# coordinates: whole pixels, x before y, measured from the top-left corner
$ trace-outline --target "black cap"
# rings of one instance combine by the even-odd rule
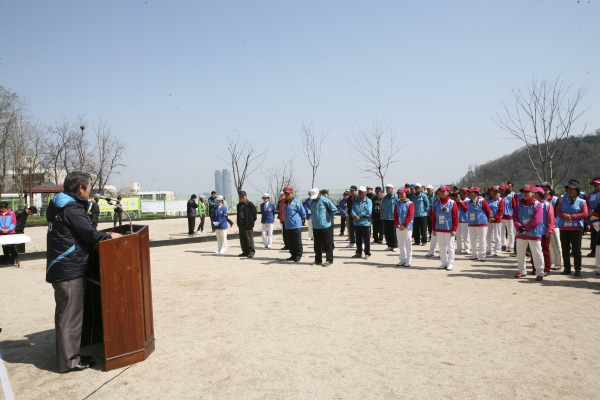
[[[564,185],[565,188],[569,188],[580,189],[580,184],[578,182],[570,181],[568,183],[567,181]]]
[[[357,190],[357,186],[355,185],[353,185],[349,188],[352,190]]]
[[[382,192],[382,188],[378,186],[375,188],[376,193],[377,192]]]
[[[542,182],[538,185],[537,186],[541,188],[547,189],[551,189],[551,186],[549,182],[545,181],[543,182]]]
[[[246,192],[242,190],[243,191],[239,191],[238,194],[241,198],[241,196],[246,196],[247,194]]]
[[[191,199],[194,199],[198,197],[194,194],[192,194],[191,197]]]
[[[409,187],[412,185],[409,183],[407,183],[403,186],[405,187]]]
[[[346,191],[342,194],[345,195],[349,195],[349,193],[350,192]]]

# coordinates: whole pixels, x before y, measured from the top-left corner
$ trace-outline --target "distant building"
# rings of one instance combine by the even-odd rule
[[[125,183],[124,188],[123,187],[124,192],[123,194],[127,196],[136,195],[140,192],[141,188],[140,183],[138,182],[129,182]]]
[[[222,172],[219,170],[215,170],[215,190],[219,196],[220,195],[222,194]]]
[[[218,195],[222,195],[227,202],[231,204],[233,201],[232,184],[233,181],[231,173],[226,169],[221,170],[215,170],[215,190]]]
[[[151,191],[139,192],[135,195],[141,200],[164,201],[162,200],[171,201],[175,201],[175,193],[171,191],[164,191],[158,190],[160,191]]]

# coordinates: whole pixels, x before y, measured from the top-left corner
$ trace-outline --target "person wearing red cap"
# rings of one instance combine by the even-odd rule
[[[542,254],[541,237],[545,235],[546,231],[546,218],[547,208],[544,208],[541,203],[534,198],[533,194],[534,186],[531,184],[524,184],[520,189],[522,198],[518,203],[514,210],[513,219],[517,233],[516,238],[517,255],[518,265],[518,273],[514,276],[517,278],[523,278],[527,274],[525,262],[527,250],[529,246],[536,270],[536,280],[541,281],[544,276],[544,259]]]
[[[472,253],[471,260],[479,259],[481,261],[485,261],[486,251],[486,240],[488,223],[491,211],[485,199],[480,196],[480,189],[477,187],[473,187],[469,189],[470,201],[468,205],[468,216],[469,220],[468,224],[469,228],[469,234],[472,247]]]
[[[501,251],[501,242],[502,218],[504,211],[504,203],[499,195],[500,190],[500,186],[490,186],[490,194],[487,200],[490,211],[491,217],[489,220],[487,235],[487,254],[499,256]]]
[[[414,204],[407,198],[408,188],[400,188],[397,193],[399,199],[394,206],[394,223],[396,227],[396,231],[399,248],[399,262],[397,266],[411,267],[412,259],[412,237],[414,214]]]
[[[457,203],[459,210],[459,225],[458,230],[456,235],[457,245],[457,251],[460,253],[471,254],[471,250],[470,239],[468,229],[468,203],[471,201],[468,197],[468,187],[462,187],[459,191],[459,197]]]
[[[459,219],[457,203],[448,196],[450,189],[448,185],[443,185],[438,190],[439,200],[437,200],[432,210],[431,217],[434,225],[432,235],[437,237],[441,261],[440,269],[445,269],[449,271],[453,269],[455,255],[454,238],[459,225]]]
[[[550,272],[551,266],[550,243],[554,231],[555,221],[554,209],[551,203],[547,201],[546,191],[541,187],[536,187],[533,192],[536,200],[539,201],[544,209],[544,218],[542,222],[545,228],[542,236],[541,237],[541,244],[544,263],[544,275],[546,275]],[[534,270],[536,267],[534,263]],[[533,262],[533,256],[532,258],[532,264]]]
[[[586,201],[580,197],[580,184],[572,180],[565,183],[565,188],[567,192],[557,204],[556,213],[559,218],[558,222],[558,226],[560,230],[560,238],[562,250],[564,270],[561,274],[566,275],[571,275],[571,268],[570,253],[573,252],[575,271],[575,276],[581,276],[581,245],[585,219],[588,215],[588,210]]]
[[[499,188],[504,191],[504,196],[502,200],[503,206],[504,208],[502,217],[501,242],[501,248],[503,251],[512,252],[515,239],[515,235],[513,217],[513,200],[514,192],[512,192],[512,186],[508,184],[504,184]]]
[[[590,192],[587,201],[587,205],[590,212],[596,208],[600,202],[600,177],[596,177],[590,183],[594,190]],[[598,233],[592,226],[589,233],[591,233],[590,248],[591,252],[586,256],[591,257],[596,257],[596,244]]]

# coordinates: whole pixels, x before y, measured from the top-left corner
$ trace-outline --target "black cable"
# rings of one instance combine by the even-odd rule
[[[113,377],[104,383],[92,392],[82,399],[82,400],[86,400],[87,399],[94,394],[103,387],[110,382],[119,376],[134,365],[136,364],[131,364],[118,374]]]

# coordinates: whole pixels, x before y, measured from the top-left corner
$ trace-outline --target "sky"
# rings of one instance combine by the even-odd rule
[[[410,1],[131,1],[0,1],[0,84],[28,101],[30,113],[48,126],[63,117],[85,116],[87,121],[104,120],[127,144],[126,168],[110,182],[120,188],[126,181],[140,181],[142,190],[172,190],[179,194],[211,191],[214,187],[214,170],[230,167],[221,158],[227,158],[227,138],[239,137],[266,152],[262,170],[293,160],[300,188],[311,188],[311,169],[300,161],[301,123],[312,124],[317,132],[328,131],[315,184],[319,188],[339,189],[353,185],[376,185],[378,180],[361,177],[350,143],[353,130],[369,127],[374,117],[394,128],[398,143],[404,146],[384,180],[398,186],[407,182],[437,185],[458,181],[472,164],[481,164],[510,153],[523,145],[497,126],[493,117],[503,111],[503,103],[513,104],[512,88],[525,88],[533,79],[562,80],[575,88],[590,88],[581,105],[588,133],[600,127],[600,55],[598,51],[600,0]],[[260,170],[249,177],[247,191],[253,193],[268,186]]]

